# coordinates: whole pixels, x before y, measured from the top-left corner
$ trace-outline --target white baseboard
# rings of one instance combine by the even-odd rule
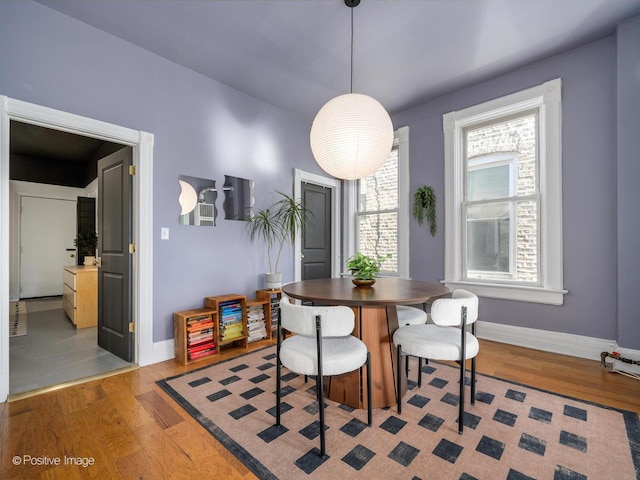
[[[482,321],[478,321],[477,334],[479,338],[545,351],[577,357],[600,361],[602,352],[620,351],[616,341],[577,335],[494,323]],[[640,357],[640,351],[635,351],[636,355]],[[626,349],[629,353],[634,351]]]
[[[145,358],[144,365],[140,364],[140,366],[145,366],[175,358],[174,347],[174,340],[172,339],[152,343],[152,349],[151,358]]]

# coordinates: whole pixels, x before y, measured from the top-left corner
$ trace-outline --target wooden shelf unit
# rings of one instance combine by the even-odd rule
[[[174,313],[174,344],[175,358],[182,364],[187,365],[213,357],[219,353],[219,347],[218,334],[219,330],[216,310],[209,308],[199,308]],[[189,337],[195,335],[201,330],[205,330],[204,334],[196,340]],[[205,324],[212,323],[211,327],[206,327]],[[192,355],[198,356],[192,359]],[[204,351],[204,353],[198,353]]]
[[[265,308],[265,318],[267,325],[267,330],[273,335],[273,330],[277,329],[278,320],[279,302],[282,296],[282,293],[280,289],[262,289],[260,290],[256,290],[256,299],[259,300],[268,302]]]
[[[256,341],[267,339],[271,339],[271,326],[269,315],[270,315],[269,308],[269,301],[256,299],[255,300],[246,300],[247,316],[247,337],[248,343],[252,343]],[[252,327],[251,314],[254,308],[259,309],[262,314],[262,319],[256,321],[255,324],[260,324],[264,325],[264,330],[259,329],[259,327]],[[252,337],[253,328],[258,329],[259,334],[253,338]]]
[[[205,308],[210,308],[217,311],[218,323],[218,346],[221,347],[228,345],[233,345],[246,348],[248,344],[247,339],[247,321],[246,296],[235,294],[222,295],[207,297],[203,300]],[[241,325],[238,328],[240,334],[229,339],[224,339],[224,328],[236,328],[228,325],[227,320]],[[238,314],[240,315],[239,322],[235,322],[238,318]]]

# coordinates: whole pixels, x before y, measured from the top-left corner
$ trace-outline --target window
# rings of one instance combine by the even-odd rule
[[[443,120],[445,135],[445,283],[454,288],[465,288],[483,296],[562,305],[564,294],[562,276],[560,97],[561,83],[559,79],[521,92],[460,111],[445,114]]]
[[[358,251],[368,256],[375,257],[391,254],[391,257],[384,262],[381,273],[397,275],[398,231],[398,145],[394,145],[386,162],[373,174],[358,181],[358,208],[356,218],[358,245]]]
[[[382,265],[381,275],[408,277],[408,257],[409,253],[408,240],[409,209],[408,168],[408,126],[397,130],[393,147],[388,159],[374,174],[356,181],[349,182],[347,189],[348,214],[346,216],[349,220],[344,232],[349,232],[347,238],[347,257],[358,251],[373,257],[391,255]],[[349,234],[354,236],[349,239]]]

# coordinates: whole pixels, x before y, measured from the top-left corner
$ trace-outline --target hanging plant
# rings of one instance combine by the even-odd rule
[[[413,216],[420,226],[423,224],[425,220],[429,223],[431,236],[435,236],[437,231],[436,202],[436,196],[432,186],[424,186],[417,189],[414,195],[413,202]]]

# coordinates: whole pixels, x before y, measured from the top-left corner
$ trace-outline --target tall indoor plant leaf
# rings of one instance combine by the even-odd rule
[[[268,208],[259,210],[248,220],[247,225],[251,242],[261,239],[266,245],[270,273],[278,272],[280,257],[285,244],[293,245],[300,229],[304,227],[308,217],[311,213],[301,200],[297,200],[291,195],[280,192],[276,193],[282,197]]]

